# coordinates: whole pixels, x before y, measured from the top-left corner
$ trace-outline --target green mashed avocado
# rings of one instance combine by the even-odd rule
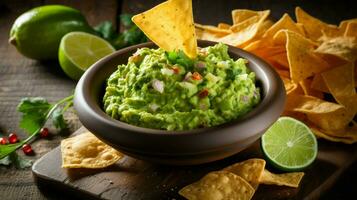
[[[130,57],[127,65],[119,65],[117,70],[111,75],[107,81],[106,91],[103,99],[105,112],[113,118],[136,126],[159,129],[172,130],[186,130],[204,127],[210,127],[225,123],[243,116],[259,103],[260,99],[259,89],[255,84],[255,73],[250,71],[246,66],[247,60],[240,58],[234,61],[228,54],[228,47],[222,43],[217,45],[199,49],[199,53],[196,59],[190,59],[181,52],[166,52],[162,49],[152,49],[146,48],[138,49],[136,53]]]

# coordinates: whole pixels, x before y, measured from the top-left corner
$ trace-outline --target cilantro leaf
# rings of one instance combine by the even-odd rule
[[[48,103],[46,99],[40,97],[36,97],[32,98],[23,98],[17,108],[19,112],[23,113],[19,126],[27,132],[31,134],[37,130],[42,127],[46,120],[46,116],[51,108],[52,108],[52,105]]]
[[[13,144],[0,145],[0,159],[3,159],[4,158],[15,150],[23,145],[23,141],[19,141],[21,142]]]
[[[12,163],[14,164],[17,169],[23,169],[31,166],[32,165],[32,161],[28,159],[22,158],[24,157],[18,156],[19,155],[15,152],[14,152],[9,155],[11,162]]]
[[[17,108],[18,111],[23,113],[34,112],[43,112],[48,110],[51,106],[52,105],[48,103],[47,100],[41,97],[36,97],[30,98],[26,97],[28,98],[23,98]]]
[[[19,126],[23,129],[28,133],[32,133],[42,127],[44,122],[46,119],[46,113],[24,113],[20,122]]]
[[[94,30],[103,38],[110,42],[115,38],[116,38],[118,34],[116,33],[112,23],[109,21],[105,21],[94,27]]]
[[[123,34],[124,40],[127,46],[131,46],[132,45],[141,43],[146,42],[147,42],[147,39],[144,33],[135,25],[134,24],[131,28],[123,32]]]
[[[132,19],[133,15],[131,14],[121,14],[119,18],[120,18],[120,20],[121,24],[125,27],[130,27],[134,25],[134,22],[133,24]]]
[[[68,127],[66,121],[64,119],[61,109],[57,109],[53,112],[52,117],[52,119],[53,125],[57,128],[61,130],[66,129]]]
[[[179,50],[180,51],[175,51],[167,52],[165,53],[167,58],[171,64],[178,64],[184,67],[191,69],[193,67],[194,61],[187,56],[183,51]]]
[[[1,159],[0,160],[0,165],[6,165],[7,166],[11,164],[10,156],[7,156]]]
[[[63,113],[73,105],[73,94],[60,100],[54,104],[47,103],[47,100],[41,97],[27,98],[23,98],[16,109],[23,114],[20,123],[20,127],[27,131],[29,133],[29,137],[14,144],[0,145],[0,159],[3,159],[13,153],[18,149],[24,144],[32,142],[34,138],[40,134],[40,130],[51,117],[52,115],[53,123],[57,128],[64,129],[68,127],[63,117]],[[16,164],[20,168],[31,165],[29,161],[16,157]],[[5,160],[1,160],[0,163],[6,164],[10,162],[6,158]],[[12,162],[15,161],[15,157],[12,161],[11,159],[13,157],[9,157]],[[63,103],[66,106],[62,107]]]
[[[9,166],[10,164],[14,164],[17,169],[23,169],[31,166],[32,165],[32,161],[28,159],[24,158],[20,156],[15,152],[12,152],[12,153],[0,160],[0,165],[4,165]]]
[[[145,42],[149,41],[148,40],[145,34],[135,25],[131,19],[133,15],[129,14],[123,14],[119,16],[119,17],[121,25],[123,26],[125,30],[121,33],[120,34],[116,32],[115,27],[110,21],[105,21],[94,27],[94,29],[100,37],[101,37],[106,40],[113,45],[115,49],[118,49],[137,44]]]

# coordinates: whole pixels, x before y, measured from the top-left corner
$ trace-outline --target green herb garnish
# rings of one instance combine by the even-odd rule
[[[123,48],[129,46],[145,42],[149,41],[148,40],[144,33],[131,21],[132,15],[128,14],[123,14],[119,16],[120,22],[124,29],[125,30],[121,33],[116,33],[115,28],[111,22],[109,21],[105,21],[101,23],[94,28],[98,34],[109,42],[117,49]]]
[[[72,95],[59,101],[54,104],[49,103],[46,99],[39,97],[30,98],[26,98],[22,99],[17,108],[18,111],[22,113],[22,117],[20,121],[20,127],[26,131],[30,135],[26,139],[14,144],[0,145],[0,159],[2,159],[9,155],[18,149],[23,145],[32,141],[39,135],[41,129],[50,118],[57,129],[63,130],[67,128],[67,125],[63,117],[63,113],[72,105],[73,95]],[[65,105],[63,107],[60,105]],[[1,161],[6,163],[6,161]]]

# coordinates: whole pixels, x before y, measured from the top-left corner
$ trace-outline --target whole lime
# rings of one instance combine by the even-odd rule
[[[67,33],[74,31],[80,31],[94,33],[94,30],[90,27],[85,18],[78,10],[66,6],[58,5],[48,5],[34,8],[24,13],[16,19],[11,29],[9,42],[14,45],[15,45],[18,51],[25,56],[34,59],[41,60],[56,59],[58,55],[58,50],[61,39]]]

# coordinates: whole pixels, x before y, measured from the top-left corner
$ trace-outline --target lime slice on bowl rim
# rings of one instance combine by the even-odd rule
[[[281,170],[286,171],[298,171],[303,169],[309,166],[315,159],[317,155],[318,148],[317,141],[315,135],[311,131],[308,126],[301,122],[295,119],[288,117],[280,117],[264,134],[261,139],[261,147],[264,154],[269,163],[275,167]]]
[[[115,50],[110,43],[103,39],[97,36],[90,34],[82,32],[70,32],[63,37],[60,44],[58,56],[60,65],[64,72],[71,78],[75,80],[78,80],[84,72],[87,69],[93,64],[100,59],[114,52]]]

